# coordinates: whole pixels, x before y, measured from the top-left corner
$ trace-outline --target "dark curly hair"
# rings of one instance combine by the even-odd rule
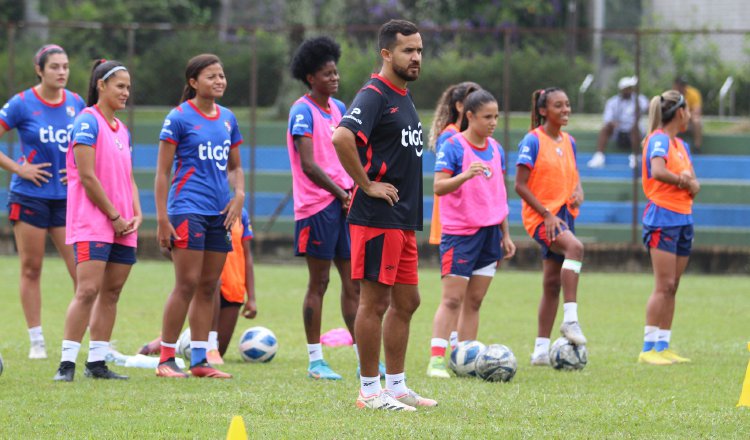
[[[322,36],[305,40],[296,51],[292,59],[290,66],[290,71],[293,78],[301,81],[309,87],[311,86],[307,80],[307,75],[316,73],[319,70],[326,64],[331,61],[338,63],[341,53],[340,45],[328,36]]]

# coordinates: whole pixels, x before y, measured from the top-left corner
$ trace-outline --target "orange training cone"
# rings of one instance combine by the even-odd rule
[[[247,440],[247,434],[244,422],[242,416],[234,416],[230,424],[226,439],[229,440]]]
[[[743,385],[740,398],[737,407],[743,406],[750,407],[750,362],[748,362],[748,366],[746,372],[746,374]],[[750,343],[748,343],[748,349],[750,352]]]

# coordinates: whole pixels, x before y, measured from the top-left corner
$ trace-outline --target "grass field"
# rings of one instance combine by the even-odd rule
[[[589,342],[589,365],[581,372],[567,373],[545,368],[531,368],[527,362],[533,343],[541,274],[536,272],[499,272],[484,305],[479,339],[486,343],[504,343],[513,349],[519,360],[519,371],[510,384],[485,383],[475,379],[436,380],[425,377],[432,318],[439,298],[439,279],[437,270],[421,270],[422,305],[413,319],[407,363],[408,384],[419,393],[439,400],[439,407],[409,414],[360,411],[354,405],[358,387],[355,358],[351,348],[325,349],[325,355],[334,368],[344,375],[344,380],[336,383],[313,382],[304,375],[307,361],[301,315],[301,303],[306,282],[306,269],[299,265],[258,265],[256,269],[259,315],[255,321],[240,320],[224,367],[236,377],[229,381],[157,379],[152,370],[113,368],[132,377],[129,381],[114,383],[86,379],[81,372],[87,349],[82,349],[75,383],[53,383],[52,379],[59,357],[64,313],[71,295],[72,286],[58,258],[46,259],[43,277],[44,302],[43,319],[50,360],[28,361],[28,339],[17,294],[18,262],[16,257],[0,257],[0,275],[5,281],[0,294],[0,349],[6,364],[0,380],[0,438],[225,438],[232,415],[244,417],[250,438],[671,438],[750,438],[750,409],[735,409],[749,355],[747,351],[750,277],[685,276],[680,287],[672,346],[695,361],[691,364],[662,367],[641,366],[635,362],[641,343],[645,302],[652,285],[651,274],[596,274],[583,272],[580,290],[580,317]],[[173,283],[172,268],[167,262],[141,261],[134,268],[123,293],[113,339],[118,350],[130,354],[158,334],[164,300]],[[241,331],[253,324],[272,328],[280,341],[280,351],[270,364],[244,364],[235,345]],[[324,330],[344,326],[338,310],[338,282],[332,280],[325,306]]]

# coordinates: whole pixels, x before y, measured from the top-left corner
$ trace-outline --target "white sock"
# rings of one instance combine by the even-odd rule
[[[89,345],[88,362],[93,362],[104,361],[106,356],[109,351],[109,341],[90,341]]]
[[[671,342],[670,341],[671,335],[671,330],[658,329],[658,336],[657,340],[659,341],[663,341],[667,343]]]
[[[397,374],[386,374],[386,389],[390,390],[395,396],[399,396],[405,394],[408,390],[405,383],[405,373],[404,372]]]
[[[38,326],[34,327],[28,328],[28,332],[29,336],[31,342],[44,342],[44,338],[41,326]]]
[[[357,362],[358,366],[359,364],[359,356],[358,347],[356,343],[354,343],[353,346],[354,351],[356,356]]]
[[[447,348],[449,343],[448,340],[440,338],[432,338],[431,341],[431,347]]]
[[[218,332],[216,331],[209,331],[208,337],[209,349],[210,350],[218,350]]]
[[[457,331],[452,331],[449,338],[450,346],[454,347],[457,346],[458,342],[458,335]]]
[[[535,339],[535,343],[534,354],[535,356],[539,354],[540,353],[547,353],[549,352],[550,342],[550,338],[546,338],[538,337]]]
[[[316,344],[307,344],[307,348],[309,357],[309,362],[311,363],[315,361],[323,359],[322,346],[320,342]]]
[[[62,349],[61,362],[71,362],[75,363],[82,343],[68,340],[62,340]]]
[[[658,339],[658,334],[659,330],[657,326],[648,326],[648,325],[644,327],[644,342],[656,342]]]
[[[577,308],[577,303],[573,302],[569,302],[563,304],[564,313],[563,322],[574,322],[578,321]]]
[[[379,395],[382,390],[379,376],[373,377],[368,377],[360,376],[361,386],[360,392],[362,396],[369,397],[375,395]]]

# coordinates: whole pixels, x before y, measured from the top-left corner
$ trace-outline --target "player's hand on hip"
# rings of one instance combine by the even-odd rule
[[[158,220],[157,227],[157,238],[160,246],[167,249],[171,249],[171,239],[180,240],[180,238],[176,232],[174,228],[168,219]]]
[[[367,195],[374,198],[378,198],[383,199],[391,206],[392,206],[399,201],[398,193],[398,189],[390,183],[378,182],[371,182],[367,189],[363,189]]]
[[[43,169],[49,167],[53,164],[46,162],[44,163],[34,164],[24,161],[20,166],[17,173],[21,178],[33,182],[36,186],[41,187],[43,183],[47,183],[52,175],[53,174]]]
[[[67,185],[68,181],[67,173],[67,169],[60,169],[59,172],[61,175],[60,181],[62,185]]]

